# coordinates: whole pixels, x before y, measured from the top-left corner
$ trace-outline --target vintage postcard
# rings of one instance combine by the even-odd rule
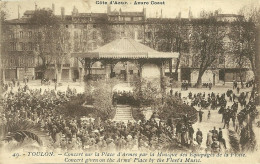
[[[260,104],[260,0],[109,0],[1,0],[0,59],[0,164],[143,164],[174,164],[217,163],[256,164],[260,163],[260,122],[259,118]]]

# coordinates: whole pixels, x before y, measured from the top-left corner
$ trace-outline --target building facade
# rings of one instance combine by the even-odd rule
[[[65,15],[65,9],[61,7],[61,14],[57,16],[69,33],[69,41],[71,45],[71,52],[87,52],[92,51],[118,38],[127,37],[150,47],[158,51],[167,52],[177,52],[181,54],[179,58],[180,64],[176,70],[176,65],[172,65],[172,72],[176,72],[172,76],[168,68],[165,68],[165,74],[179,81],[187,80],[192,83],[195,83],[197,79],[199,66],[195,64],[194,51],[190,40],[191,36],[194,32],[195,27],[203,26],[207,20],[214,18],[218,23],[220,31],[229,32],[234,21],[242,16],[226,14],[218,14],[216,13],[209,18],[192,18],[191,13],[188,18],[183,18],[179,17],[170,19],[159,16],[156,18],[147,18],[145,8],[139,12],[128,12],[113,10],[108,5],[106,13],[79,13],[75,6],[70,15]],[[44,73],[41,71],[42,59],[37,53],[37,45],[33,40],[39,31],[33,27],[28,20],[32,17],[35,11],[25,11],[23,18],[11,20],[7,20],[4,25],[8,29],[5,34],[3,47],[5,51],[2,55],[2,60],[4,69],[3,73],[6,80],[16,79],[21,80],[25,77],[36,79],[40,79],[44,77],[51,79],[55,79],[54,69],[56,63],[50,62],[48,68]],[[218,83],[224,81],[228,81],[239,80],[237,68],[236,64],[231,64],[228,54],[221,54],[218,60],[216,60],[215,65],[206,70],[202,78],[202,82],[209,82]],[[83,79],[81,78],[89,72],[84,70],[84,61],[79,58],[74,58],[68,54],[62,66],[61,80]],[[97,62],[92,65],[92,74],[102,74],[104,71],[104,64]],[[117,74],[123,74],[123,62],[115,66]],[[246,80],[251,75],[248,72],[249,66],[242,71]],[[129,67],[134,69],[129,72],[135,72],[135,65]],[[229,39],[225,37],[225,42],[230,43]],[[52,11],[56,10],[53,4]],[[173,63],[177,63],[175,60]]]

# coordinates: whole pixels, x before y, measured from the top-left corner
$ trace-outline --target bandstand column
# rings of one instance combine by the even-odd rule
[[[172,59],[169,59],[169,71],[171,75],[172,73]]]
[[[109,69],[110,65],[105,62],[104,66],[105,68],[105,78],[107,81],[110,77],[109,76],[110,72],[109,74]]]
[[[142,79],[142,64],[140,62],[138,65],[139,74],[139,78]]]
[[[164,62],[165,61],[161,60],[160,67],[160,81],[161,91],[163,87],[161,86],[163,86],[162,79],[164,78],[165,74],[164,66]]]
[[[129,74],[128,61],[126,61],[126,80],[129,87],[130,85],[129,78]]]
[[[90,77],[91,71],[91,59],[85,58],[85,68],[87,69],[87,73]]]
[[[74,80],[72,79],[72,75],[71,71],[72,71],[70,67],[69,69],[69,80]]]
[[[178,68],[178,80],[176,81],[181,81],[181,68]]]
[[[113,72],[113,64],[111,62],[110,67],[110,78],[112,78]]]
[[[16,77],[19,82],[20,79],[19,72],[19,68],[16,68]]]
[[[165,76],[164,63],[164,61],[161,61],[160,68],[161,78]]]

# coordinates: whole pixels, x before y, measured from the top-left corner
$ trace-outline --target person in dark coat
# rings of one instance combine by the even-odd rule
[[[190,144],[193,144],[193,138],[194,130],[191,124],[190,123],[188,128],[189,136]]]
[[[239,86],[238,88],[237,86],[237,92],[239,95],[240,90]]]
[[[224,138],[223,137],[223,133],[221,128],[219,128],[219,130],[218,141],[223,144],[223,145],[226,150],[227,146],[226,148],[226,142]]]
[[[200,108],[199,115],[199,122],[202,122],[202,118],[204,111],[203,113],[201,109]]]
[[[196,133],[196,141],[198,144],[200,146],[202,142],[203,138],[202,130],[201,132],[199,128],[198,127],[198,131]]]
[[[219,128],[218,139],[219,142],[222,137],[223,139],[223,133],[221,128]]]

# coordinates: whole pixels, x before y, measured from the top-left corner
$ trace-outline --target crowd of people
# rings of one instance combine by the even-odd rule
[[[70,98],[77,95],[76,90],[73,90],[68,87],[66,92],[62,92],[54,90],[30,89],[27,84],[23,86],[16,84],[12,84],[18,86],[18,91],[13,93],[12,88],[4,94],[3,105],[5,110],[1,117],[2,122],[7,123],[16,120],[26,120],[40,126],[42,130],[47,131],[52,143],[48,145],[49,149],[68,151],[73,150],[79,150],[92,151],[99,150],[103,151],[108,150],[161,150],[166,147],[173,141],[177,141],[180,145],[189,147],[194,144],[194,139],[200,147],[203,140],[203,133],[199,128],[195,134],[191,121],[190,123],[187,115],[183,116],[183,119],[176,124],[171,121],[160,121],[153,115],[151,119],[134,122],[129,122],[126,124],[122,122],[116,122],[109,120],[100,120],[100,118],[93,119],[84,117],[80,118],[75,118],[61,114],[56,110],[58,106],[65,102],[70,101]],[[243,116],[243,112],[246,113],[254,107],[253,101],[246,102],[249,97],[248,93],[243,92],[239,94],[235,94],[233,90],[229,90],[221,95],[213,92],[209,94],[203,93],[189,93],[186,101],[182,96],[181,92],[177,92],[173,95],[173,91],[171,88],[169,96],[174,96],[181,98],[188,105],[201,108],[198,112],[199,122],[202,122],[203,110],[209,108],[213,110],[219,109],[218,113],[223,115],[222,121],[224,124],[224,128],[229,128],[230,119],[232,119],[234,127],[238,128],[241,124],[238,118]],[[219,128],[219,132],[215,127],[208,132],[206,142],[207,151],[218,152],[226,149],[226,143],[223,137],[222,128]],[[113,97],[114,103],[127,104],[134,95],[130,92],[114,92]],[[243,109],[238,115],[238,102]],[[234,104],[230,107],[226,105],[228,101]],[[209,109],[208,116],[209,120],[211,114]],[[237,119],[239,123],[236,125]]]
[[[149,120],[126,124],[122,122],[118,123],[108,120],[102,121],[98,118],[93,121],[94,119],[74,118],[60,114],[56,109],[56,107],[65,102],[69,101],[71,97],[76,95],[75,91],[68,88],[66,92],[61,92],[53,90],[44,90],[38,89],[32,90],[26,85],[23,87],[19,87],[17,92],[12,92],[12,91],[5,93],[3,102],[5,111],[1,118],[1,120],[5,123],[16,120],[26,120],[36,125],[40,125],[41,129],[47,131],[52,143],[48,145],[50,149],[61,149],[65,151],[80,149],[88,151],[103,150],[118,150],[122,149],[126,150],[156,150],[161,149],[169,143],[166,141],[173,140],[179,134],[179,130],[177,134],[173,124],[172,125],[162,122],[158,122],[154,117]]]
[[[113,94],[113,103],[116,107],[117,104],[125,104],[123,105],[129,104],[133,104],[134,102],[133,92],[129,91],[128,92],[124,91],[114,91]]]

